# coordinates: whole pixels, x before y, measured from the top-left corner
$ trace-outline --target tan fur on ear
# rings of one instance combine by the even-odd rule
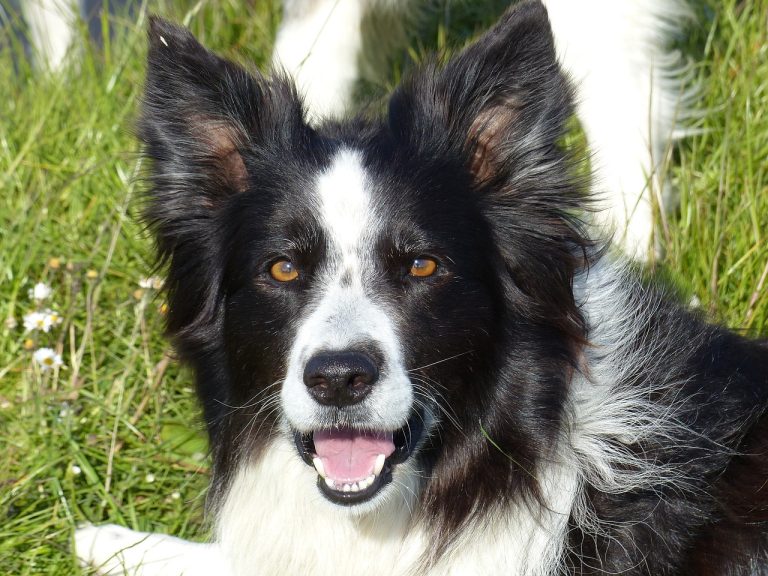
[[[210,153],[210,157],[218,170],[220,179],[234,192],[241,193],[247,189],[247,171],[242,157],[239,150],[241,143],[236,129],[226,122],[204,118],[196,119],[200,132],[199,137],[207,148],[206,153]]]
[[[213,153],[220,168],[222,177],[236,193],[244,192],[247,187],[247,173],[245,165],[239,150],[239,143],[234,129],[226,124],[214,123],[207,127]]]
[[[482,182],[493,178],[497,174],[498,147],[503,144],[519,114],[519,109],[513,100],[489,106],[477,115],[470,128],[467,141],[471,153],[470,170],[477,180]]]

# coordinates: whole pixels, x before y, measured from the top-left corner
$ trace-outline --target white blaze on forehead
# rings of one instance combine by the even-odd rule
[[[308,393],[303,382],[303,373],[308,360],[320,351],[340,351],[366,345],[381,353],[380,378],[364,405],[373,416],[366,424],[368,428],[394,430],[405,424],[411,410],[413,396],[401,349],[401,344],[391,312],[371,288],[366,289],[365,272],[375,268],[372,242],[376,238],[377,224],[367,176],[362,163],[362,153],[349,149],[342,149],[333,158],[328,168],[317,177],[314,191],[317,200],[321,224],[328,238],[330,256],[322,265],[322,273],[316,275],[312,289],[314,300],[298,323],[298,327],[289,355],[287,372],[281,395],[284,412],[293,427],[305,433],[322,426],[324,410]]]
[[[322,221],[331,239],[331,244],[346,258],[355,254],[363,241],[369,228],[372,207],[366,185],[366,176],[360,153],[349,149],[343,149],[337,153],[330,166],[318,179],[316,191],[319,197]]]

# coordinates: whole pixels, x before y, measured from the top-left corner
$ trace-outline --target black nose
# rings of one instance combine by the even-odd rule
[[[319,352],[307,362],[303,376],[304,382],[312,396],[321,404],[341,407],[350,405],[360,402],[367,396],[378,377],[378,369],[373,359],[365,353],[354,351]]]

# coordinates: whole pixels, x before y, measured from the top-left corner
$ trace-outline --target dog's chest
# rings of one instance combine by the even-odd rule
[[[232,563],[234,576],[332,575],[337,576],[476,576],[499,573],[530,576],[550,574],[557,569],[562,551],[568,514],[547,514],[536,518],[524,504],[513,510],[499,510],[481,524],[463,531],[447,554],[429,570],[425,571],[421,561],[435,545],[428,526],[411,520],[414,504],[410,502],[391,503],[368,513],[357,515],[327,502],[316,488],[314,471],[301,462],[287,441],[275,440],[258,462],[243,467],[236,476],[218,517],[218,538]]]

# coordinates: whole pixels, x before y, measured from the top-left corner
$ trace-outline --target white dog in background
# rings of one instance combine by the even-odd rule
[[[101,35],[101,24],[99,19],[102,9],[115,7],[126,8],[132,0],[123,0],[105,3],[101,0],[10,0],[10,7],[19,9],[27,25],[27,34],[23,41],[30,47],[34,65],[37,69],[55,72],[63,68],[72,51],[77,35],[77,28],[80,21],[86,22],[92,37],[99,42]]]

